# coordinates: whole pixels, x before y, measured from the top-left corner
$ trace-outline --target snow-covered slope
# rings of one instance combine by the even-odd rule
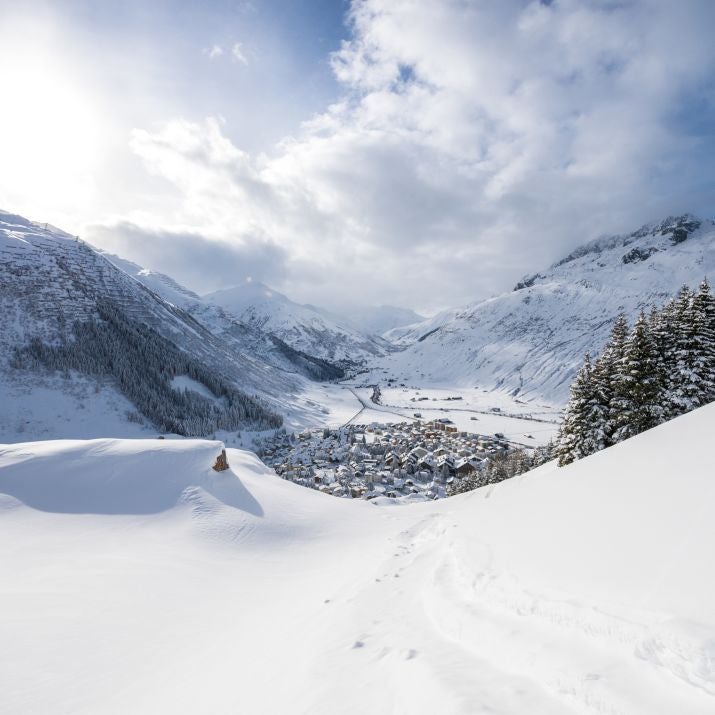
[[[72,339],[74,321],[86,322],[96,319],[99,304],[111,303],[126,319],[151,328],[208,369],[224,376],[247,393],[259,395],[276,410],[286,409],[286,396],[303,384],[298,376],[276,370],[261,359],[238,349],[210,331],[178,305],[166,301],[155,292],[122,271],[89,245],[53,227],[32,222],[16,215],[0,212],[0,395],[11,394],[18,383],[35,378],[9,367],[14,348],[25,345],[35,337],[49,344]]]
[[[503,389],[522,396],[536,396],[562,404],[568,396],[568,387],[586,352],[600,353],[617,315],[622,311],[632,320],[640,310],[661,305],[685,283],[694,288],[706,276],[715,279],[715,222],[683,215],[645,226],[630,234],[601,238],[580,248],[550,268],[524,278],[512,291],[457,310],[444,312],[423,323],[389,332],[388,339],[411,347],[379,361],[373,375],[379,381],[385,374],[409,380],[421,378],[437,383]]]
[[[229,449],[230,471],[215,474],[210,468],[222,445],[218,442],[153,440],[25,443],[0,448],[0,566],[11,576],[0,588],[0,711],[11,713],[264,713],[501,713],[505,714],[620,713],[631,715],[710,715],[715,707],[715,571],[709,567],[715,540],[715,496],[709,440],[715,425],[715,405],[710,405],[561,470],[550,464],[518,478],[441,502],[388,507],[330,497],[277,479],[250,453]]]
[[[245,322],[218,305],[202,298],[167,275],[144,268],[130,261],[109,253],[102,253],[109,261],[173,305],[182,309],[239,354],[247,354],[281,370],[300,373],[312,379],[328,379],[342,376],[343,372],[340,367],[321,358],[295,349],[273,334],[255,324]]]
[[[365,334],[346,323],[339,322],[338,318],[311,306],[297,304],[282,294],[259,282],[254,281],[235,287],[214,292],[204,296],[205,300],[223,308],[244,323],[275,335],[296,350],[333,362],[350,365],[359,364],[370,358],[383,355],[389,351],[390,346],[380,338]]]

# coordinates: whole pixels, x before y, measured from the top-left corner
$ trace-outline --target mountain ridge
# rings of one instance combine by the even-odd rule
[[[514,395],[531,395],[561,405],[566,400],[570,383],[586,352],[599,353],[617,316],[622,312],[632,321],[640,311],[662,304],[684,284],[697,285],[706,275],[715,276],[715,223],[710,219],[699,219],[688,213],[649,223],[630,233],[601,237],[580,246],[548,268],[525,276],[511,291],[440,313],[427,321],[388,332],[386,336],[406,349],[374,364],[368,378],[377,381],[388,376],[404,380],[415,374],[435,383],[478,386],[487,389],[505,390]]]
[[[246,324],[272,334],[296,350],[321,358],[345,367],[357,366],[369,359],[385,355],[393,348],[380,337],[363,334],[329,312],[296,303],[286,296],[259,282],[251,282],[212,292],[202,297],[204,301],[219,306]]]
[[[136,263],[112,254],[103,253],[113,264],[169,302],[180,307],[209,330],[238,351],[247,353],[280,370],[299,373],[311,379],[320,380],[342,377],[344,372],[340,366],[324,359],[293,348],[277,336],[257,326],[245,322],[220,306],[208,301],[165,274],[144,268]]]
[[[229,345],[182,308],[167,301],[156,292],[118,268],[104,255],[76,237],[44,224],[34,222],[3,211],[0,215],[0,374],[4,387],[34,379],[33,371],[20,369],[16,351],[39,342],[51,349],[71,349],[77,338],[75,324],[102,323],[101,310],[109,304],[125,330],[133,330],[132,325],[141,325],[147,340],[157,335],[155,349],[161,353],[165,340],[186,355],[191,364],[202,365],[208,379],[227,380],[250,399],[257,396],[267,410],[284,412],[289,406],[284,395],[300,390],[302,383],[299,375],[275,369],[261,360]],[[74,380],[69,372],[66,382],[69,387]]]

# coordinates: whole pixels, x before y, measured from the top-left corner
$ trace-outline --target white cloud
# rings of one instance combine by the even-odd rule
[[[234,60],[235,61],[245,65],[247,65],[248,61],[244,53],[242,43],[235,42],[231,50],[231,53]]]
[[[213,44],[212,46],[203,50],[203,53],[207,55],[210,60],[223,56],[224,50],[221,46],[217,44]]]
[[[224,49],[224,47],[218,44],[214,44],[210,47],[203,49],[202,52],[211,60],[223,57],[225,55],[229,55],[233,62],[237,62],[244,65],[248,65],[248,60],[244,51],[243,44],[239,42],[235,42],[229,49]]]
[[[200,123],[174,120],[156,132],[136,131],[131,145],[152,172],[170,180],[177,187],[177,218],[182,227],[199,227],[207,235],[254,245],[274,241],[292,259],[282,287],[305,299],[404,303],[423,308],[451,304],[507,287],[520,273],[537,269],[577,243],[608,229],[623,229],[671,210],[689,209],[686,177],[698,174],[698,141],[673,118],[711,82],[715,65],[715,47],[708,36],[715,19],[715,4],[708,2],[675,3],[652,0],[612,3],[590,1],[469,3],[462,0],[426,3],[403,0],[354,0],[350,17],[352,36],[332,58],[333,70],[345,89],[343,98],[282,142],[270,155],[249,156],[231,142],[216,119]]]
[[[199,293],[205,293],[220,288],[231,287],[243,281],[249,283],[255,279],[276,283],[283,281],[286,270],[286,255],[284,250],[269,242],[250,242],[246,243],[228,242],[206,237],[202,234],[178,230],[150,229],[125,221],[89,227],[90,238],[105,249],[122,257],[130,257],[145,268],[166,272],[184,285]]]

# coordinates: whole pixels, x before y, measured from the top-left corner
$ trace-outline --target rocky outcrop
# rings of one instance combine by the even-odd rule
[[[227,470],[229,467],[228,463],[225,449],[222,449],[215,462],[213,466],[213,470],[218,472]]]
[[[622,256],[622,262],[625,264],[634,263],[647,260],[647,259],[660,249],[653,247],[645,249],[637,247]]]

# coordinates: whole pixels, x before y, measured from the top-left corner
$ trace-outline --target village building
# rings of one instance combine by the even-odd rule
[[[491,456],[512,448],[502,435],[480,435],[457,430],[447,417],[433,422],[402,423],[385,426],[377,424],[350,425],[337,429],[323,429],[301,432],[298,436],[279,435],[262,448],[261,457],[283,478],[333,496],[368,499],[387,498],[434,499],[446,496],[446,487],[484,469]]]

